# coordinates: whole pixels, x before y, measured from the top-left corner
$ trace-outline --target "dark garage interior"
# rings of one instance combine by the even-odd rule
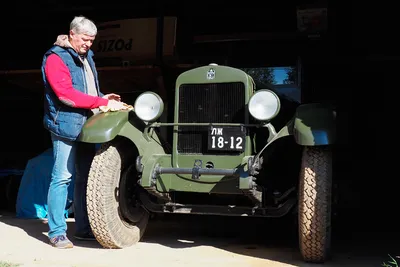
[[[154,33],[156,40],[152,56],[129,62],[111,58],[99,58],[96,66],[100,68],[115,67],[116,71],[99,71],[107,91],[118,90],[129,98],[153,85],[153,68],[160,70],[163,76],[168,96],[173,95],[175,78],[183,71],[199,65],[214,63],[241,68],[276,67],[295,66],[302,69],[298,76],[302,103],[317,102],[329,103],[336,107],[338,140],[335,149],[333,241],[337,248],[348,241],[356,247],[365,246],[364,240],[371,238],[369,245],[376,246],[375,253],[382,255],[382,262],[388,254],[400,256],[399,227],[397,216],[399,209],[399,184],[395,169],[395,145],[388,142],[394,141],[392,123],[386,123],[394,115],[392,96],[398,83],[396,79],[399,68],[399,53],[395,41],[389,39],[395,26],[386,23],[384,18],[372,21],[368,15],[372,10],[367,4],[354,10],[350,3],[341,5],[337,2],[325,0],[319,1],[296,0],[289,3],[282,1],[265,2],[248,1],[244,3],[205,2],[197,1],[189,5],[176,1],[167,1],[161,4],[157,1],[126,3],[119,1],[93,4],[83,0],[78,4],[43,1],[24,4],[24,10],[12,5],[13,18],[7,21],[3,15],[3,30],[0,91],[3,139],[0,155],[0,209],[6,212],[14,212],[19,180],[28,161],[51,146],[49,136],[42,126],[42,82],[40,74],[40,67],[43,54],[52,44],[58,34],[65,33],[73,16],[83,14],[98,23],[117,20],[139,18],[156,18],[158,27],[166,24],[164,17],[176,17],[176,33],[172,57],[164,57],[162,45],[166,38],[161,34]],[[298,10],[309,8],[327,8],[326,25],[321,29],[300,31],[296,15]],[[138,78],[132,83],[122,85],[111,76],[127,64]],[[394,147],[390,153],[386,147]],[[174,99],[167,98],[168,103]]]

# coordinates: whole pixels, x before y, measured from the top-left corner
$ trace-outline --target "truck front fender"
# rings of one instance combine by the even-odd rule
[[[118,134],[124,125],[128,121],[129,115],[129,111],[120,111],[116,112],[110,112],[100,113],[93,116],[88,119],[84,125],[80,134],[78,138],[79,141],[90,143],[102,143],[107,142],[115,138]]]
[[[137,118],[136,114],[132,111],[119,111],[117,112],[113,112],[99,113],[87,120],[78,139],[79,141],[98,144],[110,141],[117,136],[122,136],[131,140],[133,144],[137,147],[139,154],[143,156],[143,161],[145,162],[154,154],[166,154],[156,132],[150,128],[148,128],[144,122]]]
[[[316,103],[309,104],[304,104],[297,107],[294,119],[293,132],[294,137],[296,142],[300,145],[311,146],[326,145],[333,144],[336,139],[336,113],[333,107],[327,105]]]

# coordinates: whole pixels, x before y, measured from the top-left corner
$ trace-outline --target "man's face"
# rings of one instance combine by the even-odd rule
[[[92,36],[84,34],[77,34],[72,31],[70,31],[70,42],[72,46],[78,54],[86,54],[92,45],[94,40],[95,40],[95,36]]]

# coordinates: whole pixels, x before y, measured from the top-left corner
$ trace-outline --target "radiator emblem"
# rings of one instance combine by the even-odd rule
[[[207,79],[210,80],[214,79],[215,77],[215,70],[212,68],[210,68],[207,73]]]

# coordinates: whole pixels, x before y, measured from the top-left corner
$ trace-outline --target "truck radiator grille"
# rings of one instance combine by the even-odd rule
[[[245,85],[241,82],[233,82],[229,83],[193,84],[182,84],[179,89],[179,113],[178,120],[182,123],[245,123]],[[177,149],[178,153],[191,154],[237,154],[237,152],[224,152],[208,151],[207,147],[208,133],[208,126],[180,126],[178,129],[178,145]]]

